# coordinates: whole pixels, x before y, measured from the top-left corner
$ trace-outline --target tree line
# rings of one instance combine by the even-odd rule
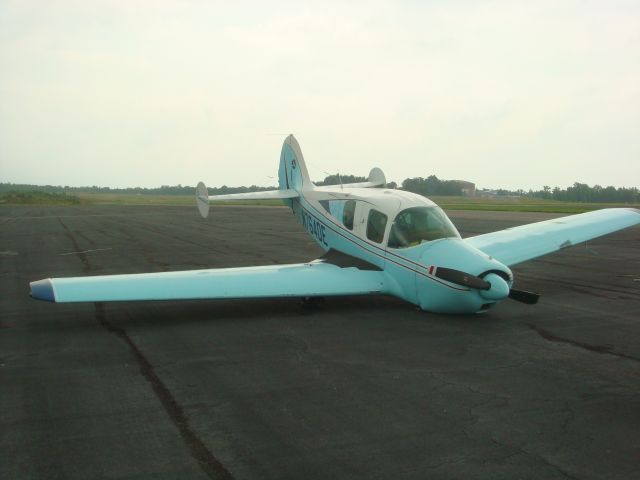
[[[127,194],[154,195],[193,195],[195,191],[195,186],[184,186],[180,184],[175,186],[163,185],[159,187],[150,188],[142,187],[117,188],[93,186],[74,187],[68,186],[41,185],[0,183],[0,193],[19,192],[75,193],[104,193]],[[277,187],[262,187],[253,185],[249,186],[229,187],[224,185],[220,187],[208,187],[209,193],[213,195],[254,192],[274,189]]]
[[[591,186],[577,182],[565,189],[557,187],[544,186],[541,190],[533,191],[499,189],[494,192],[499,196],[521,196],[566,201],[595,203],[604,202],[627,203],[640,203],[640,191],[635,187],[630,188],[622,187],[617,188],[612,186],[603,187],[599,185]],[[92,186],[81,187],[0,183],[0,193],[38,192],[53,193],[106,193],[152,195],[193,195],[196,187],[179,185],[172,186],[168,185],[152,188],[141,187],[119,188]],[[418,177],[405,179],[399,187],[403,190],[427,196],[458,196],[462,195],[460,183],[452,180],[440,180],[434,174],[426,178]],[[231,187],[224,185],[220,187],[212,187],[208,188],[210,195],[254,192],[275,189],[275,186],[268,187],[248,186]],[[365,182],[368,178],[360,176],[335,174],[326,177],[321,181],[315,183],[320,186]],[[389,181],[388,188],[397,188],[397,184]]]
[[[562,201],[593,203],[607,202],[612,203],[640,203],[640,190],[634,186],[629,188],[609,186],[605,187],[598,185],[590,186],[587,184],[576,182],[572,186],[562,189],[555,187],[544,186],[541,190],[530,190],[526,192],[522,190],[511,191],[502,189],[495,191],[499,195],[503,195],[522,196]]]
[[[434,174],[426,178],[418,177],[405,179],[402,183],[402,189],[411,192],[423,195],[424,196],[459,196],[463,195],[462,188],[460,182],[449,180],[440,180]]]

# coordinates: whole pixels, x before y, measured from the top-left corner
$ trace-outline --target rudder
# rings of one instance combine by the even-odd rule
[[[278,174],[279,186],[280,189],[292,189],[298,191],[313,189],[314,186],[309,177],[308,171],[299,144],[295,138],[291,133],[285,140],[282,147]]]

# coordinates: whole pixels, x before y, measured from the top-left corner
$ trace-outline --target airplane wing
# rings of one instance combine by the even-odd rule
[[[384,272],[369,264],[359,265],[330,257],[320,259],[306,264],[274,265],[266,266],[118,275],[59,278],[52,278],[31,282],[31,296],[37,299],[55,302],[91,302],[151,300],[258,298],[267,297],[304,297],[379,294],[386,292]]]
[[[498,260],[508,266],[514,265],[610,233],[635,225],[640,223],[640,210],[632,208],[610,208],[535,223],[511,228],[500,231],[467,238],[464,241]]]

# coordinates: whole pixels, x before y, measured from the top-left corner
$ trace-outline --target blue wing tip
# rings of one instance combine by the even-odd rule
[[[50,279],[42,279],[44,280],[35,281],[30,283],[30,296],[35,299],[47,301],[52,302],[56,301],[52,283]]]

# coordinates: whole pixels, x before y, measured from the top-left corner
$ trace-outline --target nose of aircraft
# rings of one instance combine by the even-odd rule
[[[490,273],[486,275],[485,274],[484,279],[492,285],[488,290],[480,290],[479,293],[482,298],[493,301],[498,301],[506,298],[509,294],[509,286],[505,280],[497,274],[493,273]]]
[[[488,272],[504,272],[505,276],[511,277],[511,273],[509,268],[486,254],[466,243],[461,239],[444,239],[424,244],[423,250],[420,259],[421,263],[427,267],[431,265],[458,270],[473,276],[481,276],[483,279],[496,285],[496,294],[503,291],[507,282],[497,274]]]
[[[416,277],[416,289],[418,304],[425,310],[449,313],[471,313],[486,309],[486,305],[496,303],[508,297],[510,290],[509,284],[512,277],[510,269],[505,265],[467,244],[461,239],[445,239],[425,244],[420,261],[431,274],[439,280],[446,281],[443,289],[441,284],[420,277]],[[468,288],[463,289],[455,288],[456,285]],[[452,283],[454,288],[448,287]]]

